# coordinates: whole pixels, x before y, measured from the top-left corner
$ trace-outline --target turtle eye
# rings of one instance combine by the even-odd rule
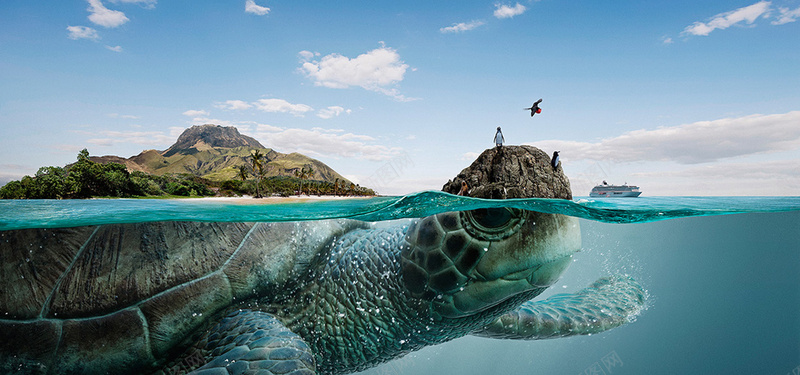
[[[471,215],[475,223],[486,229],[500,228],[506,224],[511,220],[512,216],[511,212],[505,208],[488,208],[482,209],[473,210]]]
[[[509,208],[486,208],[462,212],[461,217],[465,228],[469,233],[475,237],[487,240],[495,240],[504,238],[509,236],[515,232],[523,221],[521,211],[517,209]]]

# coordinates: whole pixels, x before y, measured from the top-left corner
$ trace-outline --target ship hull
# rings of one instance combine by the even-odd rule
[[[630,192],[632,191],[624,192],[616,192],[610,191],[612,192],[591,192],[589,196],[591,197],[600,198],[634,197],[638,197],[642,192]]]
[[[598,185],[593,188],[588,196],[595,198],[629,198],[638,197],[641,193],[638,186],[623,184],[625,185],[609,185],[604,182],[603,185]]]

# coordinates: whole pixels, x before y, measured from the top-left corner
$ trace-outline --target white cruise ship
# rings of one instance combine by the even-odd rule
[[[641,193],[638,186],[634,186],[625,184],[621,185],[610,185],[604,180],[603,183],[594,187],[591,191],[589,197],[596,197],[600,198],[605,197],[638,197]]]

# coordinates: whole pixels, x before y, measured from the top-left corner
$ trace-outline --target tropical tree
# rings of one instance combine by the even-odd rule
[[[256,179],[256,198],[261,198],[260,190],[259,187],[263,179],[264,173],[264,156],[260,150],[256,149],[251,155],[252,168]]]
[[[299,195],[302,195],[302,190],[303,180],[302,182],[303,171],[300,169],[295,169],[293,173],[294,173],[295,177],[299,179]]]
[[[310,165],[308,166],[303,168],[304,173],[302,178],[309,179],[314,176],[313,175],[314,171],[312,167]],[[310,195],[310,190],[309,192],[308,194]],[[310,185],[309,184],[309,189],[310,189]]]
[[[295,176],[300,180],[299,183],[300,188],[299,189],[301,195],[303,192],[303,180],[307,178],[312,177],[314,171],[312,167],[310,166],[303,166],[302,168],[298,170],[296,169],[294,172]]]
[[[339,180],[340,179],[336,178],[333,185],[333,192],[334,196],[338,195],[338,190]]]
[[[249,174],[249,173],[246,166],[244,165],[240,165],[238,168],[237,177],[244,181],[246,180]]]

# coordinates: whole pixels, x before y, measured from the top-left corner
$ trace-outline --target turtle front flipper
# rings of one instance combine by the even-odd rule
[[[533,340],[599,333],[624,324],[639,313],[643,307],[646,297],[643,288],[631,278],[624,276],[613,276],[601,278],[588,287],[574,294],[559,294],[542,301],[528,301],[517,308],[501,316],[483,328],[471,334],[492,338]]]
[[[206,353],[203,360],[206,364],[189,373],[193,375],[275,374],[310,375],[316,374],[315,360],[310,348],[301,337],[292,332],[273,316],[264,312],[248,310],[239,310],[225,318],[210,331],[202,352]]]

